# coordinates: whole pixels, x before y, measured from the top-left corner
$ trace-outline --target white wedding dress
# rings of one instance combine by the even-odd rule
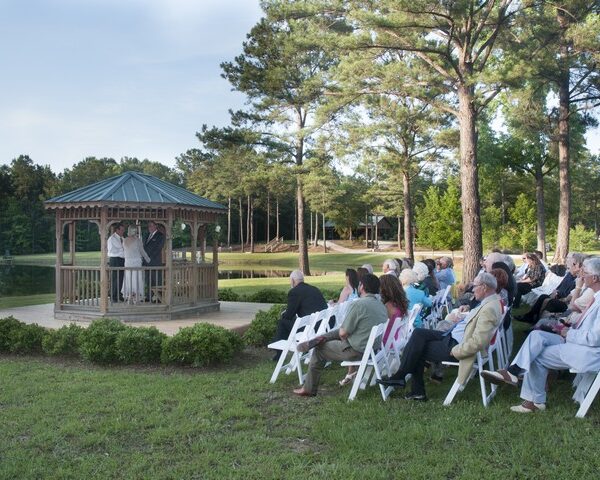
[[[151,260],[143,248],[142,240],[136,236],[125,238],[123,242],[125,261],[125,274],[122,289],[122,293],[125,301],[131,303],[136,303],[144,299],[144,273],[141,269],[142,265],[142,257],[147,261]],[[132,267],[132,270],[127,269]]]

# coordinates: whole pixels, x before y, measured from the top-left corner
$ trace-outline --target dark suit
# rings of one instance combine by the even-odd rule
[[[278,324],[275,340],[287,339],[297,316],[302,317],[315,312],[323,310],[327,308],[327,304],[320,290],[313,286],[302,282],[288,291],[288,300],[286,310],[283,312]]]
[[[162,251],[165,240],[164,235],[157,229],[152,236],[149,234],[144,243],[144,249],[150,258],[150,262],[143,261],[143,266],[158,267],[162,266]],[[146,290],[149,301],[151,294],[151,288],[153,287],[162,285],[162,271],[152,270],[146,272]]]

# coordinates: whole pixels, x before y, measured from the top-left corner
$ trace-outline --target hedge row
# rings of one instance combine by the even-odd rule
[[[156,364],[160,362],[166,364],[205,366],[229,361],[243,346],[242,339],[236,334],[221,327],[209,324],[199,324],[182,329],[172,337],[168,337],[153,327],[140,328],[128,326],[115,319],[102,319],[93,321],[87,329],[73,324],[55,330],[47,329],[35,324],[29,325],[21,322],[12,317],[0,318],[0,353],[31,354],[41,354],[80,357],[91,362],[103,364]]]
[[[235,292],[232,288],[218,289],[218,299],[221,301],[238,301],[243,302],[266,303],[284,304],[287,303],[287,291],[272,289],[261,289],[249,295],[241,295]],[[337,299],[340,292],[331,290],[321,289],[321,291],[325,299]]]

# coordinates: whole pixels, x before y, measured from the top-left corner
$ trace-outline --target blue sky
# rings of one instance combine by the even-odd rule
[[[239,54],[246,34],[262,15],[258,0],[0,0],[0,145],[0,164],[7,164],[21,154],[28,154],[37,164],[49,164],[55,172],[60,172],[88,156],[120,158],[124,156],[143,158],[173,166],[177,155],[199,145],[194,134],[204,124],[225,126],[229,121],[228,109],[242,107],[244,96],[232,91],[228,82],[220,77],[220,63]],[[595,130],[589,143],[590,150],[600,152],[600,132]]]

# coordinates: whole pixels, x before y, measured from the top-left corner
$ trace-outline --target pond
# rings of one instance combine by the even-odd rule
[[[0,267],[0,297],[7,296],[17,296],[35,294],[54,293],[55,289],[55,280],[54,267],[21,265],[5,265]],[[260,269],[228,269],[224,266],[219,269],[219,279],[267,278],[284,278],[289,276],[292,270]],[[328,272],[313,272],[313,275],[324,275]]]

